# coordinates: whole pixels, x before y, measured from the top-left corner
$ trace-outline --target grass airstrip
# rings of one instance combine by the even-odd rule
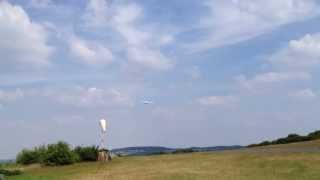
[[[254,148],[232,151],[215,152],[161,155],[149,156],[124,157],[114,158],[112,162],[104,163],[82,163],[68,166],[58,167],[42,167],[34,165],[25,167],[21,167],[24,171],[23,175],[9,177],[8,180],[106,180],[199,180],[295,180],[320,180],[320,141],[307,142],[284,145],[279,145]]]

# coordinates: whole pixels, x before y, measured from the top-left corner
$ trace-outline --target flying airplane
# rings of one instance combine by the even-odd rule
[[[153,104],[153,101],[148,100],[145,100],[141,102],[146,105]]]

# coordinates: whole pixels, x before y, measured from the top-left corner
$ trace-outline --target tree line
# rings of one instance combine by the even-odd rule
[[[256,144],[252,144],[247,147],[255,147],[271,145],[282,144],[286,144],[298,142],[311,141],[313,140],[320,139],[320,130],[319,130],[308,134],[309,135],[303,136],[302,136],[298,134],[290,134],[286,137],[277,139],[272,141],[264,141],[260,143]]]
[[[16,158],[16,163],[25,165],[34,164],[39,164],[48,166],[52,166],[67,165],[72,164],[77,162],[92,161],[96,161],[98,157],[98,147],[92,146],[83,147],[79,146],[73,149],[66,143],[61,141],[53,144],[39,146],[32,149],[24,149],[18,154]]]

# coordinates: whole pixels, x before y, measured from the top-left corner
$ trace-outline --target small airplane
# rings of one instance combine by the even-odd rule
[[[153,101],[148,100],[145,100],[141,102],[146,105],[153,104]]]

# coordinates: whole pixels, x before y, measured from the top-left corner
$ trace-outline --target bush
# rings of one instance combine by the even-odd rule
[[[23,150],[18,154],[16,159],[17,163],[26,165],[36,163],[40,162],[39,161],[39,157],[37,153],[35,151],[31,150],[30,150],[25,149]]]
[[[34,150],[35,152],[38,156],[38,163],[43,163],[45,157],[47,152],[47,147],[43,145],[44,146],[35,147]]]
[[[320,139],[320,131],[316,131],[311,133],[307,136],[311,139],[312,140]]]
[[[192,148],[181,148],[183,149],[178,149],[172,152],[174,154],[186,153],[190,153],[194,152]]]
[[[59,143],[47,145],[47,148],[43,162],[46,165],[52,166],[61,165],[66,165],[75,163],[78,159],[77,154],[72,151],[67,143],[63,142],[57,142]]]
[[[260,145],[265,146],[270,145],[272,143],[268,141],[263,141],[265,142],[260,143]]]
[[[37,163],[42,163],[46,152],[46,147],[44,146],[40,146],[38,147],[37,147],[32,150],[25,149],[23,150],[18,154],[16,159],[17,163],[21,164],[26,165]]]
[[[18,170],[8,170],[0,169],[0,174],[2,174],[6,176],[11,176],[18,175],[22,174],[22,171]]]
[[[50,144],[46,146],[40,146],[30,150],[29,149],[25,149],[23,150],[17,155],[16,162],[20,164],[27,165],[36,163],[40,163],[40,164],[53,166],[60,165],[65,165],[70,164],[81,161],[96,161],[98,156],[98,148],[93,146],[83,147],[78,146],[73,151],[67,143],[63,142],[59,142],[55,144]]]
[[[80,161],[96,161],[98,157],[98,148],[94,146],[85,147],[81,147],[79,146],[75,148],[74,151],[78,156]]]

